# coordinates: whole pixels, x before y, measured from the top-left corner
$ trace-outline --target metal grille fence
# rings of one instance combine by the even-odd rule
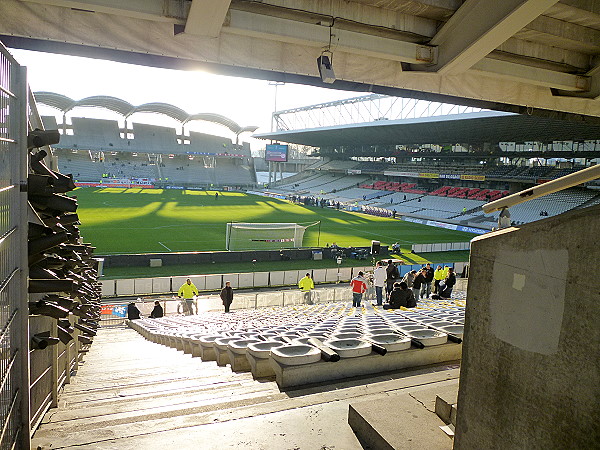
[[[19,434],[22,429],[23,406],[27,398],[28,385],[23,389],[23,373],[27,371],[26,362],[27,349],[21,345],[26,341],[27,330],[22,330],[24,307],[27,303],[23,295],[23,233],[20,186],[24,172],[20,166],[25,163],[20,144],[21,139],[23,110],[22,105],[27,99],[19,98],[21,89],[20,68],[0,43],[0,422],[0,449],[20,448]]]

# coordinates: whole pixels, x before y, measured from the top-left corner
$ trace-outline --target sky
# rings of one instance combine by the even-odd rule
[[[27,66],[28,82],[33,91],[49,91],[65,95],[75,100],[91,96],[104,95],[117,97],[136,105],[152,102],[165,102],[179,107],[191,114],[200,113],[216,113],[228,117],[242,126],[260,126],[256,133],[271,132],[271,115],[275,107],[275,86],[266,81],[218,75],[200,71],[186,71],[147,67],[94,59],[21,50],[11,49],[11,53],[21,65]],[[354,97],[361,95],[356,93],[287,83],[277,86],[276,108],[280,110]],[[179,123],[163,115],[139,113],[132,121],[177,127]],[[113,119],[120,118],[117,114],[96,108],[79,108],[73,111],[73,116]],[[223,127],[194,122],[189,128],[198,131],[202,131],[232,137],[228,130]],[[57,114],[56,110],[48,107],[39,107],[41,115]],[[251,140],[253,150],[264,146],[264,141]],[[242,140],[249,140],[245,135]]]

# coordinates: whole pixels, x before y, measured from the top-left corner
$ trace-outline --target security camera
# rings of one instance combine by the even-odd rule
[[[317,64],[321,79],[325,83],[331,84],[336,80],[335,75],[330,57],[326,55],[322,54],[317,59]]]

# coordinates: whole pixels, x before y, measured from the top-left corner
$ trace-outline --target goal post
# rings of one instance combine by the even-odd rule
[[[237,223],[233,222],[227,223],[226,236],[226,250],[231,251],[256,250],[276,250],[284,248],[298,248],[302,247],[304,236],[306,229],[320,224],[320,222],[304,223]]]

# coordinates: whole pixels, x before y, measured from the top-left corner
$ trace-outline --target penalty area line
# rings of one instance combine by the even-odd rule
[[[159,242],[161,241],[157,242],[169,251],[173,251],[172,250],[161,242]]]

